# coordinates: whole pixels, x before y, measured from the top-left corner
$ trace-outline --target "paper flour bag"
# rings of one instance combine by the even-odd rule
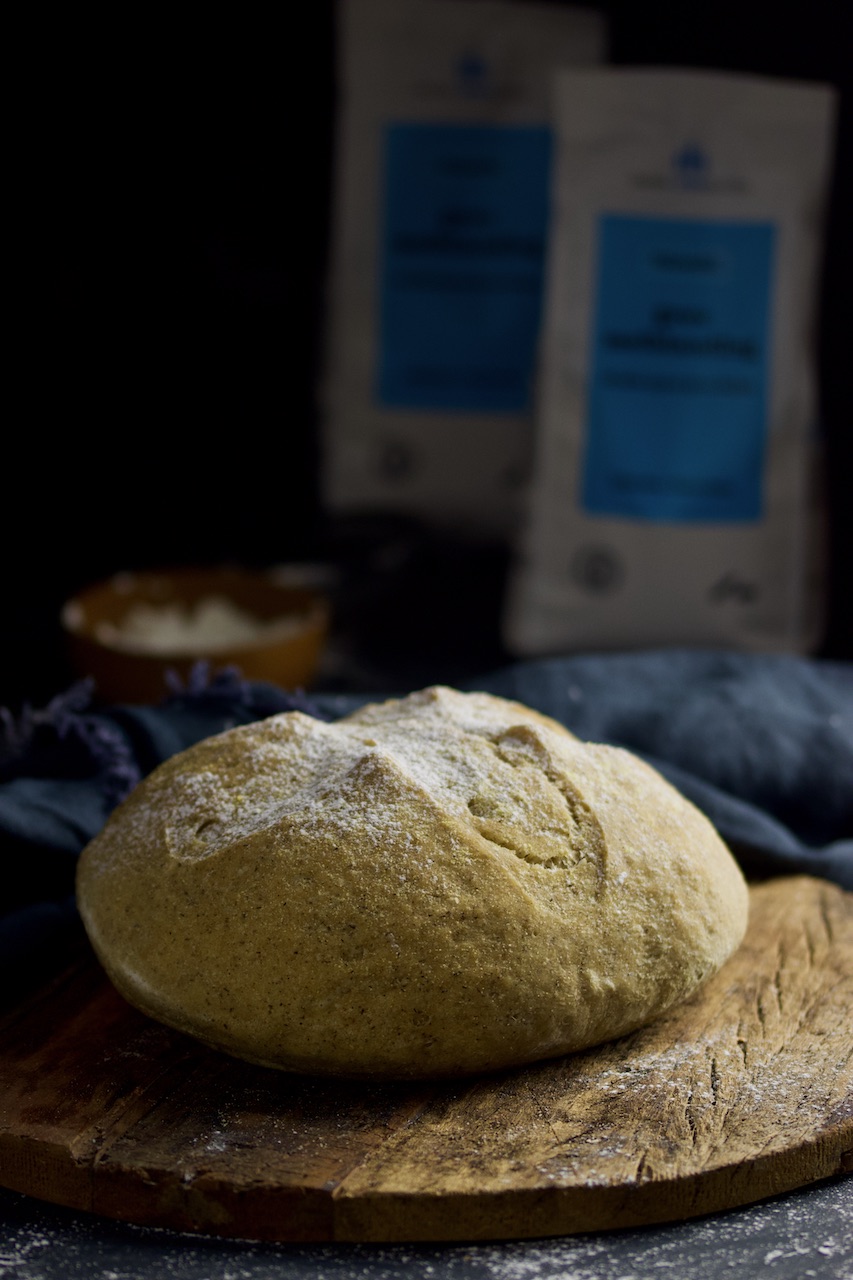
[[[321,487],[325,508],[334,512],[383,509],[490,534],[506,530],[531,448],[531,378],[540,322],[551,147],[549,121],[551,73],[559,66],[597,62],[603,57],[604,22],[594,11],[509,0],[344,0],[338,5],[338,110],[332,239],[327,305],[327,346],[322,390]]]
[[[820,618],[813,590],[816,424],[814,327],[823,212],[831,160],[833,93],[828,87],[722,73],[607,69],[556,76],[554,185],[537,414],[536,454],[527,521],[507,595],[504,639],[518,655],[593,648],[678,644],[807,651],[817,640]]]

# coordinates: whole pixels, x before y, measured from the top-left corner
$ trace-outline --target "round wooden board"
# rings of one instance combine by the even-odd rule
[[[796,876],[752,888],[750,931],[742,948],[698,996],[648,1028],[597,1049],[490,1077],[436,1084],[346,1083],[287,1075],[233,1060],[147,1019],[123,1002],[90,955],[5,1019],[0,1044],[0,1185],[44,1199],[131,1222],[236,1237],[305,1242],[503,1239],[566,1234],[675,1220],[738,1206],[853,1168],[853,896],[824,881]]]

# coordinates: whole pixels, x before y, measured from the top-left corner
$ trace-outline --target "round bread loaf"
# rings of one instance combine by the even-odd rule
[[[290,712],[213,736],[164,762],[134,790],[81,855],[77,884],[79,908],[94,949],[119,992],[142,1011],[219,1049],[253,1062],[294,1071],[355,1076],[422,1077],[479,1072],[563,1054],[630,1032],[689,995],[738,947],[747,923],[747,888],[738,866],[706,818],[645,763],[621,749],[583,743],[555,722],[527,708],[489,695],[433,687],[399,700],[370,705],[333,724]]]

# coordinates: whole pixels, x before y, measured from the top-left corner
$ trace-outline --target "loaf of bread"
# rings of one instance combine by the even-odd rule
[[[152,1017],[240,1058],[296,1072],[402,1078],[475,1073],[561,1055],[628,1033],[692,994],[738,947],[747,925],[747,889],[737,863],[705,817],[648,765],[622,749],[583,743],[555,722],[521,705],[491,696],[434,686],[402,699],[373,704],[331,725],[294,711],[213,736],[164,762],[135,789],[80,856],[77,899],[90,940],[110,978],[127,1000]]]

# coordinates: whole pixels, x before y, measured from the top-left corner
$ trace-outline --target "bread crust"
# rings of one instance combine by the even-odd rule
[[[142,1011],[223,1051],[269,1067],[332,1075],[410,1078],[476,1073],[560,1055],[630,1032],[692,994],[738,947],[747,925],[747,888],[738,866],[708,820],[646,763],[619,748],[583,743],[550,718],[505,699],[435,686],[401,699],[371,705],[331,725],[293,711],[216,735],[165,761],[120,806],[80,857],[77,899],[93,947],[117,989]]]

